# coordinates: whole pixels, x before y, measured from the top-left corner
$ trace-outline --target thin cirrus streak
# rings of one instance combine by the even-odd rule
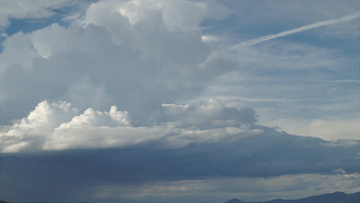
[[[254,39],[249,40],[244,42],[242,42],[229,48],[228,51],[230,51],[236,49],[240,47],[249,46],[264,42],[270,40],[290,35],[300,32],[305,31],[316,28],[328,25],[336,24],[339,23],[355,19],[360,17],[360,12],[357,13],[349,15],[339,18],[330,20],[322,21],[315,23],[307,25],[294,29],[278,33],[279,34],[273,34]]]
[[[274,39],[287,36],[290,35],[301,32],[320,27],[339,23],[352,20],[360,17],[360,12],[356,13],[339,18],[330,20],[322,21],[297,28],[275,34],[268,35],[253,39],[242,42],[228,48],[224,50],[216,52],[210,55],[204,62],[199,65],[200,67],[204,67],[204,66],[218,55],[221,53],[224,53],[245,47],[251,46],[254,45]]]
[[[360,80],[310,80],[315,82],[330,83],[360,83]]]

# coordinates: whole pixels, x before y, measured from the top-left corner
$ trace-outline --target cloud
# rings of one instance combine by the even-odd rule
[[[0,136],[2,159],[0,180],[6,199],[16,202],[33,200],[60,201],[119,202],[124,197],[133,202],[165,201],[190,202],[185,196],[199,197],[195,193],[225,201],[232,198],[226,195],[239,195],[255,199],[255,191],[264,191],[263,199],[275,197],[288,186],[289,198],[301,193],[339,189],[350,191],[358,189],[354,179],[358,178],[359,140],[325,140],[314,137],[296,136],[261,124],[265,120],[285,119],[299,125],[294,118],[313,120],[311,136],[322,136],[336,131],[334,138],[345,132],[355,136],[355,122],[344,117],[356,115],[358,89],[354,85],[358,59],[349,53],[354,50],[354,38],[334,39],[337,35],[325,36],[320,40],[314,34],[296,42],[277,40],[257,46],[250,46],[223,52],[241,41],[257,43],[349,19],[354,17],[338,18],[354,12],[353,3],[319,3],[309,8],[307,3],[280,4],[251,2],[244,4],[238,1],[189,1],[143,0],[121,1],[109,0],[88,3],[89,7],[72,16],[65,16],[63,20],[30,32],[12,34],[2,41],[1,61]],[[53,8],[65,8],[70,2],[56,4],[37,1],[28,7],[39,13],[39,18],[55,15]],[[32,14],[20,9],[18,19],[36,18]],[[210,62],[198,66],[214,53],[221,53]],[[268,34],[297,27],[300,28],[273,35]],[[17,16],[9,11],[5,19]],[[320,22],[302,27],[307,22]],[[325,30],[316,30],[316,34],[323,34]]]
[[[359,139],[359,134],[360,130],[359,123],[359,119],[354,119],[350,120],[344,120],[340,121],[334,120],[315,120],[311,122],[306,132],[310,135],[315,135],[324,139],[329,139],[333,140],[342,139]]]
[[[154,122],[149,116],[145,117],[143,113],[148,115],[155,114],[163,103],[175,102],[178,98],[184,99],[190,98],[206,87],[207,83],[222,73],[234,68],[234,64],[220,59],[205,70],[197,68],[196,64],[203,60],[211,49],[201,41],[201,31],[188,28],[197,25],[184,23],[194,21],[186,19],[177,22],[174,17],[161,17],[170,15],[172,10],[183,10],[189,7],[201,10],[198,23],[213,12],[201,4],[190,2],[177,1],[180,7],[176,7],[166,2],[158,2],[159,6],[149,8],[135,2],[102,1],[91,4],[83,19],[74,20],[69,27],[63,27],[56,23],[30,33],[18,33],[10,36],[2,42],[3,50],[0,56],[2,63],[1,69],[3,86],[9,87],[2,91],[1,105],[3,110],[10,108],[13,112],[0,121],[4,124],[8,124],[13,119],[24,117],[34,105],[44,100],[66,100],[70,102],[82,111],[90,107],[104,111],[112,104],[124,107],[126,111],[131,111],[134,124],[141,125]],[[132,23],[129,18],[121,13],[119,9],[129,4],[134,4],[133,11],[145,16]],[[15,108],[20,102],[24,109]],[[104,13],[112,14],[108,18],[104,18]],[[19,78],[15,84],[14,77]],[[217,65],[224,67],[220,70]],[[190,15],[184,17],[192,19]]]
[[[256,122],[255,113],[252,109],[244,108],[239,110],[235,108],[228,108],[223,104],[214,100],[197,104],[187,105],[163,104],[162,112],[158,117],[157,123],[151,126],[134,126],[127,111],[118,111],[116,106],[112,106],[109,111],[99,111],[89,108],[82,113],[78,115],[79,110],[72,107],[72,104],[64,102],[58,102],[50,103],[46,101],[41,102],[37,106],[28,116],[11,126],[1,134],[2,152],[9,153],[43,150],[61,150],[81,148],[97,148],[124,147],[152,142],[164,143],[164,148],[184,147],[194,143],[215,142],[229,137],[238,136],[242,138],[261,133],[261,130],[249,129],[249,126]]]
[[[0,71],[1,72],[3,73],[7,67],[18,65],[25,69],[29,69],[31,67],[32,61],[33,58],[36,57],[36,53],[34,51],[31,47],[32,45],[29,39],[29,36],[21,32],[11,35],[11,39],[3,42],[2,46],[5,47],[3,52],[1,53],[0,58],[2,65]],[[16,59],[20,59],[21,60],[16,60]]]
[[[360,81],[358,80],[312,80],[316,82],[332,83],[360,83]]]
[[[129,201],[144,201],[154,198],[160,201],[167,202],[168,198],[173,198],[175,202],[182,202],[187,195],[199,197],[206,194],[219,198],[229,198],[245,196],[250,199],[255,199],[259,193],[253,191],[261,191],[261,199],[273,198],[281,194],[281,197],[293,197],[302,194],[315,194],[335,190],[341,190],[351,192],[358,190],[358,149],[359,141],[349,144],[326,141],[316,138],[291,135],[262,126],[253,126],[252,129],[260,129],[264,132],[245,137],[238,134],[212,142],[198,142],[191,140],[191,144],[185,146],[172,148],[163,147],[161,139],[136,145],[128,145],[123,147],[88,149],[77,149],[54,151],[46,153],[38,153],[2,154],[2,171],[1,182],[6,185],[3,199],[22,201],[26,198],[47,200],[56,199],[60,201],[97,201],[106,202],[112,199],[125,198]],[[93,138],[88,133],[88,139],[84,141],[83,146]],[[97,140],[98,146],[104,143],[100,140]],[[51,187],[55,181],[57,186]],[[136,192],[128,193],[131,189]],[[21,191],[22,196],[16,195]],[[288,193],[284,194],[285,189]]]
[[[17,19],[39,19],[46,18],[50,17],[54,15],[53,9],[59,9],[71,5],[71,1],[65,0],[66,1],[60,0],[49,1],[43,0],[37,0],[30,2],[31,1],[7,0],[0,0],[1,7],[0,22],[0,29],[3,29],[10,25],[10,20],[8,20],[12,18]]]
[[[331,140],[333,141],[345,139],[350,139],[359,140],[359,125],[358,127],[359,119],[358,117],[352,118],[351,117],[348,119],[339,120],[334,118],[322,119],[295,119],[293,120],[288,118],[268,121],[260,121],[263,125],[270,126],[277,126],[281,130],[285,131],[289,133],[300,135],[318,137],[325,140]]]
[[[204,21],[215,18],[219,20],[228,16],[231,10],[223,5],[220,10],[215,10],[217,2],[200,3],[177,1],[173,4],[166,1],[161,1],[140,3],[136,1],[102,1],[91,4],[84,17],[73,21],[70,27],[65,28],[56,23],[31,33],[18,33],[7,38],[2,44],[4,49],[0,56],[4,89],[0,100],[3,114],[2,124],[9,124],[14,119],[25,117],[32,108],[42,100],[63,100],[68,101],[81,111],[91,108],[106,111],[113,104],[132,114],[133,125],[150,125],[157,120],[153,116],[159,113],[162,103],[170,103],[194,98],[205,89],[209,89],[208,85],[223,74],[241,68],[241,74],[256,80],[260,76],[249,74],[254,69],[261,69],[265,66],[271,69],[292,69],[299,68],[308,69],[320,67],[334,68],[346,62],[347,58],[336,57],[337,53],[332,50],[301,44],[274,44],[262,50],[249,48],[217,59],[203,68],[197,67],[215,49],[202,40],[205,36],[209,36],[200,24]],[[183,14],[178,22],[171,12],[180,13],[190,7],[196,10],[196,21],[189,20],[195,16]],[[238,87],[226,87],[229,94],[233,95]],[[130,21],[129,13],[140,16],[136,20]],[[246,94],[255,87],[242,91]],[[259,74],[267,71],[254,71]],[[273,53],[277,49],[281,53]],[[260,94],[268,94],[262,90]]]
[[[185,105],[164,104],[163,115],[158,118],[166,118],[151,126],[133,126],[129,113],[125,111],[120,111],[114,106],[108,111],[98,111],[90,108],[79,114],[77,109],[73,108],[70,103],[62,102],[50,103],[46,101],[40,103],[28,116],[1,133],[1,152],[10,155],[16,153],[25,154],[37,153],[47,151],[51,154],[56,152],[65,156],[69,151],[82,149],[91,153],[103,151],[98,157],[108,156],[113,163],[113,154],[125,153],[139,161],[135,163],[122,156],[115,159],[129,168],[142,166],[142,170],[149,170],[146,174],[140,175],[139,179],[156,178],[189,177],[198,178],[204,176],[268,176],[285,174],[330,172],[339,168],[351,173],[357,170],[356,162],[358,158],[356,145],[359,141],[353,140],[349,142],[345,140],[340,142],[328,141],[312,137],[305,137],[290,135],[265,126],[256,125],[254,111],[248,108],[238,109],[225,107],[221,102],[211,101]],[[124,171],[120,178],[131,176],[133,170]],[[161,169],[162,163],[166,163],[166,167]],[[121,167],[114,163],[114,168]]]
[[[92,4],[89,8],[83,23],[86,24],[92,23],[97,25],[104,24],[109,25],[109,19],[101,19],[100,16],[103,11],[111,11],[112,15],[121,15],[128,19],[128,20],[132,26],[143,20],[150,15],[159,12],[161,12],[164,24],[171,30],[176,30],[178,29],[187,32],[199,32],[199,24],[206,19],[220,19],[231,13],[231,10],[222,4],[212,0],[207,2],[199,2],[175,0],[171,2],[160,0],[147,0],[143,1],[137,0],[131,1],[117,1],[97,2]]]
[[[256,122],[256,118],[255,111],[249,108],[243,108],[239,110],[235,108],[230,108],[226,107],[225,103],[212,99],[211,99],[206,102],[201,102],[196,105],[188,105],[166,104],[161,104],[165,109],[165,113],[170,116],[165,120],[171,121],[178,122],[182,125],[190,125],[201,126],[206,129],[207,128],[211,128],[214,126],[222,127],[227,126],[239,126],[248,124],[252,124]]]
[[[68,102],[40,102],[29,115],[1,132],[2,168],[1,182],[7,185],[4,198],[19,201],[26,200],[18,196],[14,189],[21,192],[26,198],[47,200],[56,199],[63,201],[88,201],[106,201],[112,199],[138,202],[152,200],[156,202],[169,200],[184,201],[188,196],[197,197],[208,194],[218,198],[228,199],[227,195],[241,195],[250,199],[256,197],[251,188],[259,188],[264,191],[262,198],[271,198],[279,195],[279,191],[283,191],[285,186],[291,191],[291,198],[299,189],[305,197],[313,191],[308,190],[304,192],[303,188],[315,187],[325,192],[333,188],[327,187],[337,180],[336,188],[351,191],[356,187],[346,188],[349,183],[353,184],[357,176],[358,147],[359,141],[327,141],[312,137],[295,136],[256,124],[256,116],[254,110],[247,108],[239,109],[227,107],[226,103],[212,100],[189,104],[163,104],[156,123],[151,126],[132,126],[131,114],[125,111],[119,111],[114,105],[107,111],[98,111],[90,108],[81,113]],[[344,171],[339,177],[332,174]],[[330,184],[322,185],[325,178]],[[59,183],[54,187],[50,187],[55,182]],[[31,184],[35,189],[29,190]],[[324,174],[320,178],[317,173]],[[137,192],[129,194],[129,190]]]
[[[325,26],[331,25],[353,20],[358,18],[360,17],[360,13],[359,12],[339,18],[330,20],[322,21],[297,28],[281,32],[277,34],[273,34],[264,36],[258,38],[245,41],[229,47],[217,52],[212,53],[205,61],[198,65],[201,67],[220,55],[224,55],[229,52],[229,53],[243,49],[247,47],[271,40],[283,37],[297,33],[320,27]]]
[[[111,104],[113,100],[112,96],[103,84],[96,84],[90,76],[85,75],[83,78],[71,85],[71,86],[65,94],[64,99],[70,102],[75,106],[81,109],[85,109],[89,107],[92,107],[96,109],[103,109],[108,108]]]
[[[360,17],[360,13],[353,13],[355,14],[348,15],[340,18],[324,21],[319,22],[304,26],[290,30],[278,33],[279,34],[274,34],[265,36],[255,39],[250,40],[243,42],[240,43],[229,48],[229,51],[245,46],[249,46],[264,42],[270,40],[290,35],[300,32],[301,32],[316,28],[329,25],[340,23],[347,21],[353,20]]]
[[[218,142],[228,139],[241,139],[268,132],[260,127],[254,127],[256,120],[256,116],[254,110],[247,108],[238,109],[233,107],[226,107],[225,103],[213,100],[186,105],[170,104],[164,104],[157,116],[153,117],[157,122],[150,126],[133,126],[131,118],[131,114],[125,111],[118,111],[116,106],[112,106],[109,111],[99,111],[92,108],[86,109],[83,113],[79,114],[79,109],[75,108],[71,103],[63,102],[58,102],[50,103],[46,101],[40,102],[37,106],[30,114],[13,125],[3,129],[1,134],[2,152],[7,153],[11,153],[44,150],[55,150],[103,148],[122,147],[141,145],[149,143],[156,143],[163,148],[175,148],[184,147],[198,143],[207,143]],[[329,124],[319,121],[310,125],[309,131],[311,135],[324,136],[327,140],[332,133],[337,132],[335,137],[346,131],[333,124],[330,126],[336,126],[328,131],[324,131]],[[353,137],[351,133],[344,137]],[[318,129],[323,129],[320,133]]]
[[[339,50],[326,48],[303,43],[284,41],[280,40],[271,42],[255,47],[248,47],[220,56],[238,62],[238,69],[224,74],[216,78],[198,97],[205,99],[209,97],[227,101],[232,106],[250,106],[256,110],[261,124],[268,126],[277,126],[288,133],[309,136],[315,136],[325,139],[358,138],[355,125],[358,121],[358,111],[353,111],[358,108],[358,84],[355,79],[357,70],[353,69],[358,61]],[[316,120],[327,121],[328,126],[323,125],[321,129],[330,129],[332,122],[338,121],[337,127],[338,133],[332,134],[331,138],[319,130],[309,133],[309,124]],[[343,69],[354,71],[351,75]],[[348,127],[342,128],[341,123]]]
[[[77,113],[77,109],[73,108],[70,103],[63,102],[51,103],[44,101],[39,103],[33,111],[27,117],[22,119],[18,122],[9,128],[5,134],[1,134],[1,152],[16,152],[21,151],[25,149],[32,151],[33,150],[38,150],[44,140],[44,136],[48,135],[52,132],[54,128],[58,127],[61,123],[69,121]]]

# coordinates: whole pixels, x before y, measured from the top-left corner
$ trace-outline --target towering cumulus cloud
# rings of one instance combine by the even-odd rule
[[[0,0],[0,30],[1,34],[0,65],[0,149],[1,155],[0,198],[12,202],[123,202],[136,203],[167,202],[178,203],[182,202],[221,203],[233,198],[249,201],[262,201],[275,198],[293,199],[337,191],[352,193],[360,190],[358,183],[359,139],[358,45],[359,39],[359,5],[354,0],[336,1],[291,1],[258,2],[252,1],[144,0],[46,1],[38,0],[20,1]]]
[[[149,126],[133,126],[127,111],[118,111],[116,106],[112,106],[109,111],[102,112],[89,108],[82,113],[78,114],[79,110],[72,107],[70,103],[60,102],[50,104],[46,101],[39,103],[37,107],[32,111],[28,117],[22,119],[17,123],[10,127],[7,132],[1,134],[2,152],[9,153],[29,151],[48,150],[62,150],[78,148],[96,148],[123,147],[136,145],[151,142],[166,142],[165,148],[174,148],[183,147],[193,143],[214,142],[229,137],[235,136],[246,137],[249,135],[258,134],[263,131],[259,129],[249,129],[249,126],[254,123],[255,119],[253,110],[244,108],[240,110],[233,108],[227,108],[219,102],[212,100],[204,103],[189,105],[163,104],[159,118],[163,119],[160,123]]]

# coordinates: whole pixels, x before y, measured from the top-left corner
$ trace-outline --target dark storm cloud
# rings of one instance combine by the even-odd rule
[[[241,139],[234,137],[214,143],[192,144],[185,147],[173,149],[162,149],[157,142],[153,142],[135,147],[89,150],[69,150],[56,152],[25,154],[2,154],[2,177],[4,198],[22,201],[29,199],[57,199],[62,201],[75,200],[79,197],[89,196],[93,187],[100,185],[133,184],[142,184],[155,181],[169,181],[224,177],[266,177],[290,174],[311,173],[333,174],[339,168],[349,173],[356,173],[358,169],[358,141],[342,141],[335,142],[325,141],[318,138],[294,136],[262,126],[252,126],[252,128],[261,128],[265,133]],[[18,194],[24,194],[20,198]]]

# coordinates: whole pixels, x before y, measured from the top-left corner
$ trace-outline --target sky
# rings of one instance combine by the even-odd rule
[[[360,191],[359,181],[360,135],[360,58],[360,3],[356,0],[294,0],[170,0],[0,0],[0,170],[0,198],[9,201],[82,201],[108,203],[122,202],[129,203],[221,203],[234,198],[246,201],[261,201],[279,198],[292,199],[338,191],[349,193]]]

